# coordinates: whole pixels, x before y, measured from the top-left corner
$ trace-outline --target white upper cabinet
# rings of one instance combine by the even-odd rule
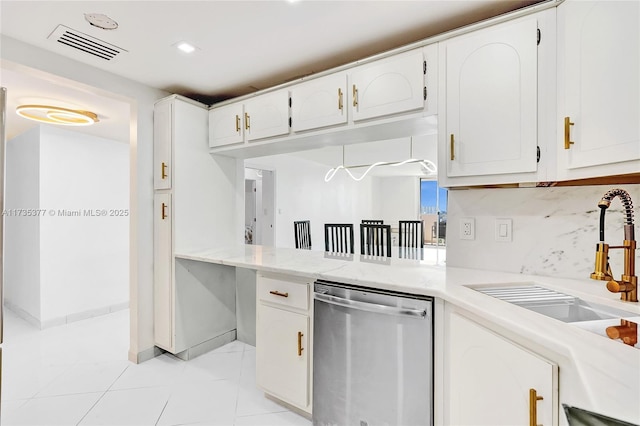
[[[155,108],[154,113],[154,190],[166,189],[170,189],[172,185],[172,176],[173,172],[172,167],[173,116],[173,104],[168,102],[158,104]]]
[[[353,120],[357,121],[423,109],[425,102],[425,77],[426,69],[422,49],[396,55],[354,68],[351,74],[350,100],[353,111]]]
[[[338,73],[297,84],[291,88],[291,102],[292,130],[296,132],[347,123],[348,116],[347,91],[347,78],[346,73]]]
[[[443,44],[446,67],[444,86],[446,93],[445,142],[443,147],[446,153],[446,172],[448,177],[488,175],[535,172],[537,167],[537,84],[538,80],[537,59],[537,20],[535,16],[508,22],[450,39]]]
[[[636,1],[581,1],[567,0],[557,7],[558,19],[558,171],[560,178],[571,179],[640,172],[640,3]]]
[[[271,137],[285,135],[289,133],[289,92],[286,88],[278,91],[271,92],[248,99],[244,103],[244,129],[247,141],[251,141]]]
[[[282,89],[253,97],[246,100],[210,109],[209,114],[209,146],[213,148],[236,144],[278,136],[283,136],[289,134],[289,89]]]
[[[240,102],[209,110],[209,147],[215,147],[239,143],[243,143],[243,129],[244,105]]]
[[[437,125],[436,119],[438,100],[438,48],[436,43],[316,77],[305,78],[286,87],[210,109],[210,146],[213,152],[223,152],[232,156],[249,157],[290,152],[303,144],[308,148],[399,138],[434,132]]]

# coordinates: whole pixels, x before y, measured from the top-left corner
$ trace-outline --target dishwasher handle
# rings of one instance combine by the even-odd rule
[[[365,311],[389,315],[404,316],[419,319],[424,319],[428,316],[426,310],[406,308],[401,308],[383,305],[351,300],[331,295],[316,292],[313,297],[319,301],[344,307]]]

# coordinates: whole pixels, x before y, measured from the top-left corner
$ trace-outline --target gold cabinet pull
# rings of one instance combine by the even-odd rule
[[[285,297],[285,298],[289,296],[288,292],[282,293],[276,290],[273,290],[269,293],[278,296]]]
[[[358,88],[357,90],[355,83],[352,87],[353,105],[355,107],[357,107],[358,103]]]
[[[245,112],[245,130],[250,130],[250,118],[249,114]]]
[[[302,337],[305,335],[301,332],[298,332],[297,340],[298,342],[298,356],[302,356],[302,351],[305,349],[303,348],[302,347]]]
[[[574,142],[570,140],[570,128],[576,123],[574,123],[570,121],[570,117],[565,117],[564,120],[564,149],[570,149],[570,146],[575,143]]]
[[[240,116],[236,114],[235,117],[236,128],[236,132],[239,133],[240,131]]]
[[[452,162],[455,158],[454,145],[454,134],[451,134],[450,137],[450,159]]]
[[[537,401],[543,400],[543,396],[538,396],[535,389],[529,389],[529,426],[542,426],[537,424]]]
[[[338,88],[338,109],[342,111],[343,109],[343,93],[341,89],[342,88]]]
[[[161,165],[161,177],[163,180],[167,178],[167,172],[166,174],[167,164],[164,162],[162,162]]]
[[[166,209],[167,205],[163,202],[162,205],[161,216],[162,220],[166,219],[167,215],[166,214]]]

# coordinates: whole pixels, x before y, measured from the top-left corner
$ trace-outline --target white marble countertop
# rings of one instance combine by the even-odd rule
[[[517,343],[559,364],[560,368],[565,370],[561,376],[561,402],[581,407],[636,423],[640,418],[640,344],[633,347],[606,337],[600,332],[589,327],[580,327],[559,321],[473,290],[466,285],[531,283],[629,312],[628,319],[640,317],[640,303],[620,302],[619,295],[608,292],[604,283],[587,278],[580,280],[447,267],[436,263],[434,259],[416,260],[393,258],[380,259],[356,254],[352,256],[334,256],[325,252],[247,245],[233,247],[176,252],[175,257],[263,271],[308,277],[440,298],[471,314],[479,322]],[[565,392],[576,383],[563,384],[562,377],[573,377],[579,377],[581,388],[572,388],[570,392]],[[597,389],[609,388],[610,397],[604,400]]]

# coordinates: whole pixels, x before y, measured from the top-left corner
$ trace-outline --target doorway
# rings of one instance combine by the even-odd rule
[[[275,171],[269,170],[245,167],[245,196],[244,229],[244,240],[245,244],[271,246],[275,246]]]
[[[117,348],[117,359],[128,359],[128,344],[137,334],[134,329],[137,312],[130,304],[135,290],[131,270],[134,266],[131,244],[136,225],[133,221],[136,182],[130,178],[135,175],[135,149],[136,101],[131,98],[45,71],[8,61],[2,61],[3,86],[7,86],[6,135],[7,145],[5,199],[14,209],[30,208],[40,212],[37,227],[29,227],[22,217],[12,217],[11,232],[5,234],[4,273],[5,295],[4,304],[14,320],[8,327],[9,344],[25,333],[32,337],[41,333],[58,333],[69,327],[81,327],[80,323],[97,317],[95,324],[106,322],[112,326],[99,332],[122,342]],[[55,104],[70,107],[86,106],[99,113],[102,125],[71,129],[45,124],[40,125],[11,113],[23,100],[25,93],[31,95],[36,104],[51,99]],[[47,253],[46,259],[30,268],[40,275],[28,280],[30,271],[20,267],[22,259],[34,259],[33,250],[38,254]],[[45,181],[22,178],[25,172],[36,176],[43,170],[49,170]],[[12,358],[5,360],[11,370],[11,361],[24,356],[17,350]],[[7,389],[16,390],[16,384],[7,379]],[[42,161],[33,158],[33,152],[37,153]],[[95,270],[108,271],[103,274],[95,274]],[[117,321],[111,322],[110,317],[117,317]],[[24,291],[29,286],[35,291]]]

